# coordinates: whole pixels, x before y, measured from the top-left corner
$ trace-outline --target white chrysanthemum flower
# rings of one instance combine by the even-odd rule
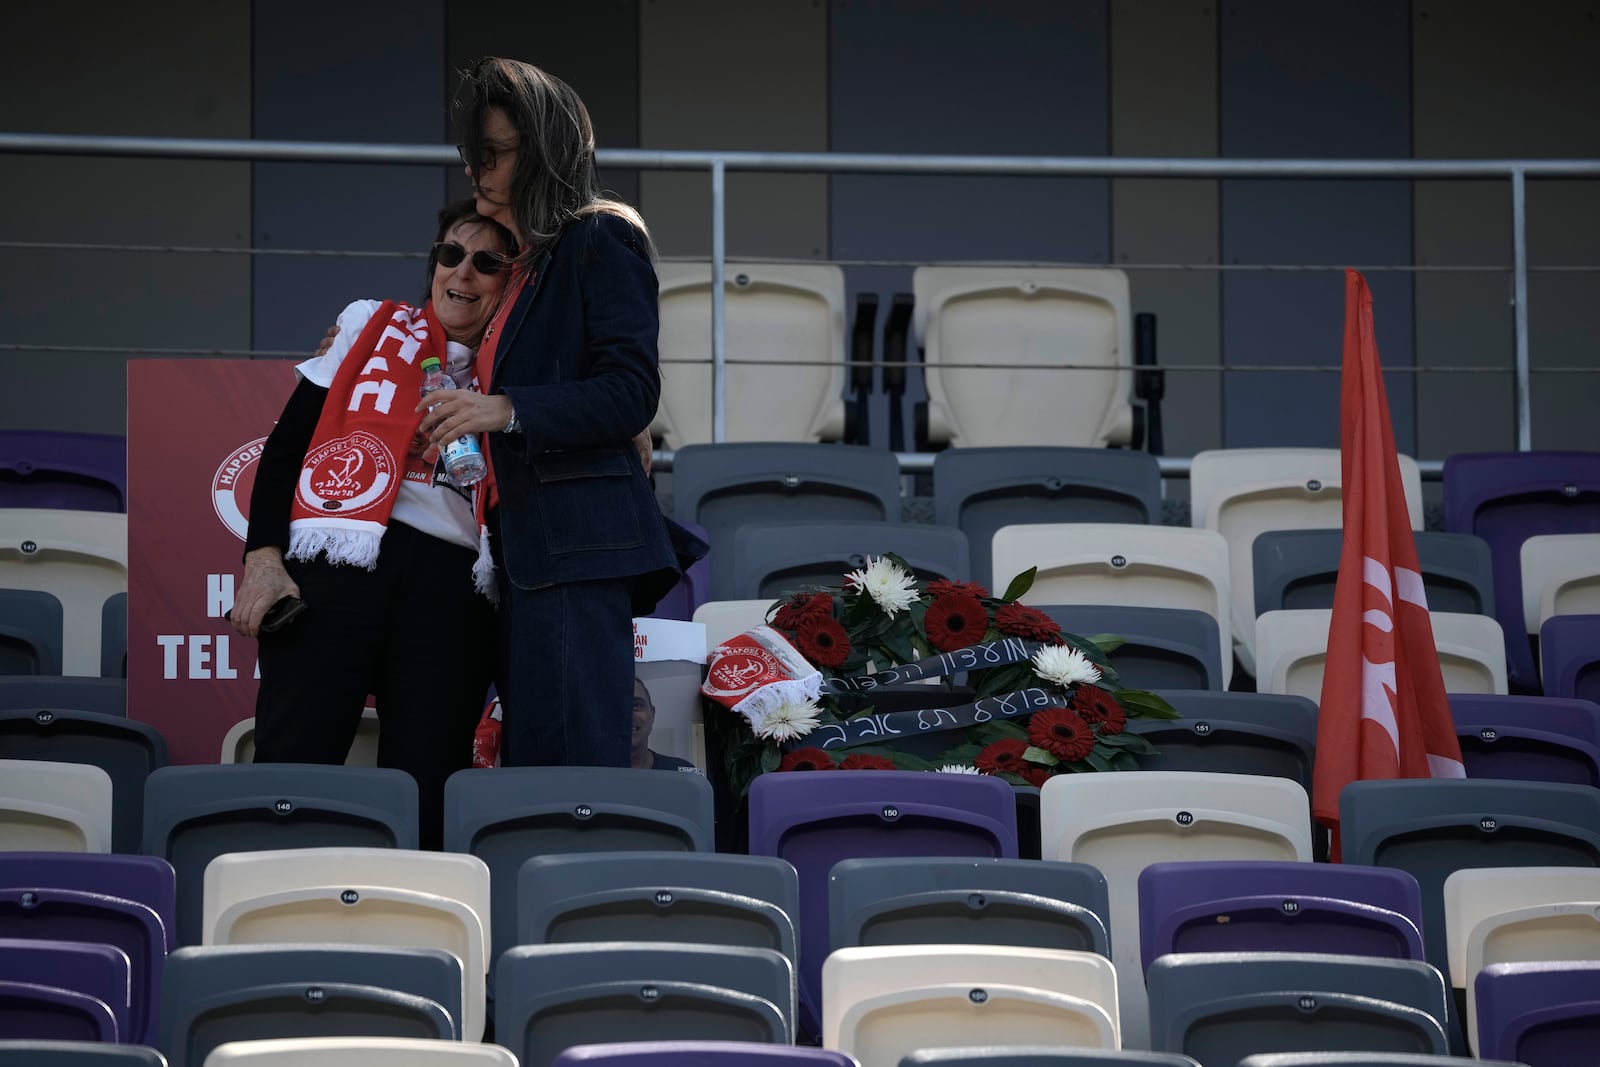
[[[975,766],[958,764],[948,764],[937,768],[938,773],[955,774],[966,774],[975,775],[980,773]]]
[[[1069,646],[1046,646],[1038,651],[1032,659],[1034,673],[1041,678],[1064,687],[1082,683],[1094,684],[1100,681],[1101,673],[1079,649]]]
[[[781,741],[790,741],[806,736],[818,726],[821,709],[814,700],[787,700],[769,710],[761,717],[761,721],[752,723],[752,729],[757,737]]]
[[[863,570],[851,572],[846,577],[846,583],[868,593],[876,604],[891,617],[909,608],[917,599],[915,578],[890,559],[882,558],[874,560],[869,557],[867,565]]]

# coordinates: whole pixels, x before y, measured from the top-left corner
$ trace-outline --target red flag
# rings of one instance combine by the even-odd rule
[[[1314,773],[1313,815],[1337,832],[1339,793],[1352,780],[1465,776],[1446,695],[1406,504],[1374,330],[1370,290],[1361,274],[1350,269],[1346,275],[1346,319],[1341,381],[1341,460],[1343,483],[1343,543],[1328,641]]]

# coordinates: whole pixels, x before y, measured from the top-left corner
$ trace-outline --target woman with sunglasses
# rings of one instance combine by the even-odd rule
[[[427,269],[428,287],[421,307],[368,300],[351,303],[339,317],[336,335],[323,353],[295,367],[300,380],[264,447],[253,491],[243,574],[230,618],[238,633],[259,638],[260,683],[256,709],[256,762],[343,763],[371,693],[380,718],[378,765],[406,770],[418,781],[423,847],[441,848],[443,784],[448,775],[470,764],[473,736],[494,666],[493,574],[473,501],[483,490],[453,486],[417,424],[422,365],[433,355],[464,393],[475,384],[479,344],[505,293],[516,243],[510,232],[464,199],[442,210]],[[305,607],[292,621],[280,621],[297,602]]]
[[[648,613],[680,576],[680,562],[699,558],[706,546],[663,518],[633,441],[655,416],[659,394],[657,282],[649,233],[635,209],[602,196],[595,169],[595,138],[585,106],[569,85],[534,66],[511,60],[487,57],[467,71],[457,99],[461,149],[480,213],[511,228],[520,242],[515,278],[484,342],[494,368],[482,392],[448,394],[422,421],[435,446],[468,432],[486,435],[494,485],[488,519],[500,596],[497,689],[503,706],[501,764],[629,766],[631,756],[633,657],[631,617]]]

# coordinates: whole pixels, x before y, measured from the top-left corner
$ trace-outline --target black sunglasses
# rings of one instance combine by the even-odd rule
[[[474,270],[483,275],[494,275],[509,266],[509,260],[504,256],[489,251],[481,250],[471,253],[471,262]],[[438,242],[433,247],[437,264],[447,269],[455,268],[468,256],[464,246],[454,242]]]
[[[485,144],[480,148],[480,159],[476,162],[471,158],[466,144],[456,144],[458,154],[464,164],[475,169],[490,170],[494,169],[501,154],[516,151],[515,146],[507,148],[498,148]]]

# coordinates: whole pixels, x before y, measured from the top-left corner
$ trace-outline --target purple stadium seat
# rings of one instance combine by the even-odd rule
[[[69,890],[106,895],[142,904],[154,911],[163,921],[165,940],[163,952],[176,948],[175,925],[176,878],[172,865],[157,856],[52,852],[9,852],[0,866],[0,885]]]
[[[1572,698],[1600,702],[1600,615],[1565,615],[1548,618],[1540,630],[1541,657],[1544,669],[1545,693],[1550,696]]]
[[[1415,878],[1403,871],[1370,866],[1253,861],[1155,862],[1141,872],[1138,882],[1141,963],[1145,971],[1158,956],[1173,952],[1313,952],[1423,960],[1421,891]]]
[[[807,1065],[814,1067],[856,1067],[856,1061],[846,1053],[827,1049],[732,1041],[684,1041],[625,1042],[574,1046],[559,1054],[553,1062],[553,1067],[575,1067],[592,1064],[608,1067],[740,1067],[744,1064]]]
[[[0,938],[0,982],[24,983],[67,991],[97,1000],[105,1005],[112,1017],[112,1041],[126,1041],[130,1033],[129,1022],[130,962],[122,951],[109,945],[67,941],[43,941]],[[7,1036],[51,1036],[55,1035],[13,1033]]]
[[[1016,803],[1012,787],[998,778],[905,771],[836,771],[764,774],[756,778],[749,791],[749,854],[780,856],[793,864],[799,874],[801,904],[796,926],[800,941],[799,993],[802,1030],[820,1035],[821,966],[829,950],[828,877],[833,864],[841,859],[876,856],[972,856],[991,858],[1017,858]]]
[[[650,617],[683,621],[692,621],[693,611],[710,598],[711,566],[709,554],[690,566],[680,579],[679,583],[663,597]],[[678,524],[709,544],[709,536],[705,528],[691,521],[676,520]]]
[[[109,1006],[98,998],[71,990],[37,983],[0,979],[0,1040],[36,1040],[113,1043],[118,1040],[116,1019]]]
[[[1600,786],[1600,704],[1585,700],[1520,695],[1450,694],[1449,699],[1468,778],[1493,778],[1570,783]]]
[[[127,512],[126,438],[121,436],[54,431],[16,431],[0,431],[0,507],[12,507]]]
[[[1474,992],[1477,999],[1478,1051],[1483,1057],[1519,1061],[1533,1067],[1563,1067],[1594,1062],[1595,1050],[1600,1047],[1600,962],[1592,961],[1493,963],[1479,972]]]
[[[1541,534],[1600,532],[1600,452],[1536,452],[1464,453],[1447,458],[1442,469],[1446,530],[1477,535],[1489,543],[1493,559],[1496,615],[1506,635],[1508,675],[1514,687],[1537,692],[1540,687],[1522,613],[1520,546],[1528,537]]]

